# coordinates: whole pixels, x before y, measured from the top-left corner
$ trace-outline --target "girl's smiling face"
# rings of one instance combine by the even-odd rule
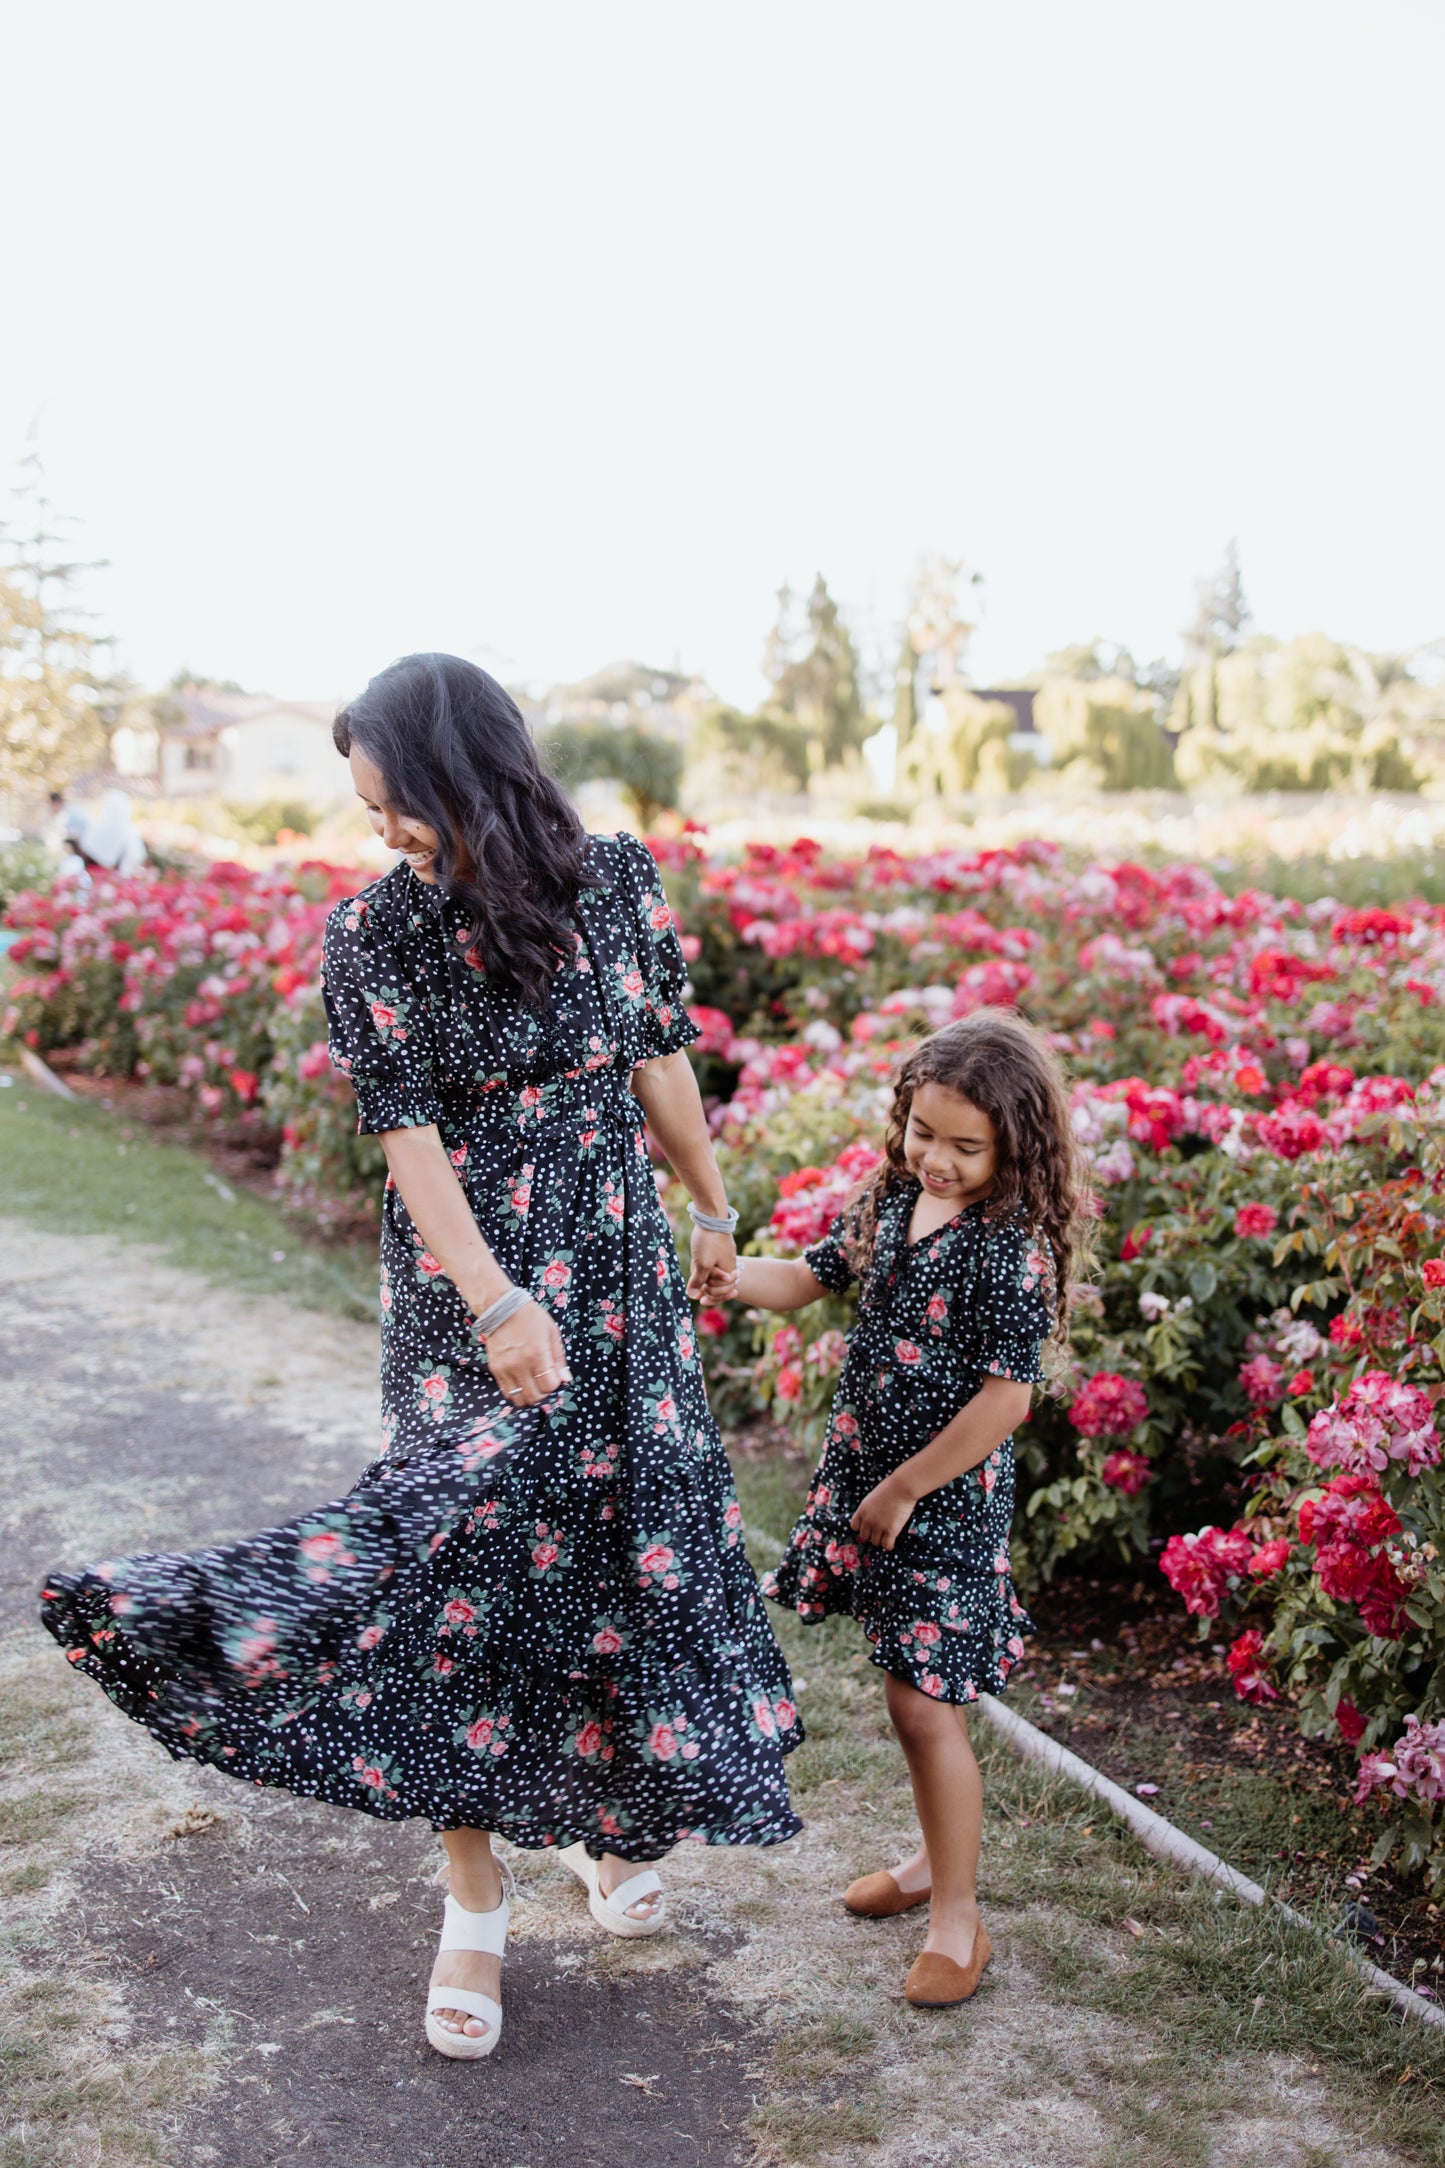
[[[436,830],[412,816],[398,813],[387,802],[386,787],[380,772],[353,743],[348,758],[354,784],[365,808],[371,827],[388,848],[400,853],[420,879],[430,884],[435,882],[434,860],[440,838]]]
[[[920,1180],[924,1194],[948,1203],[955,1215],[988,1194],[994,1184],[997,1162],[997,1133],[991,1118],[970,1100],[937,1082],[920,1083],[913,1094],[903,1142],[904,1157],[911,1173]]]

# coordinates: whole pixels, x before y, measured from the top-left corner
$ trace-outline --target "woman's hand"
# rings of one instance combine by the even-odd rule
[[[899,1483],[895,1472],[877,1485],[864,1498],[848,1523],[861,1540],[883,1550],[891,1550],[910,1518],[918,1500]]]
[[[690,1269],[686,1292],[694,1301],[711,1302],[731,1299],[736,1291],[738,1263],[734,1236],[694,1226],[690,1254]]]
[[[557,1324],[534,1300],[521,1307],[485,1338],[485,1354],[491,1374],[507,1400],[515,1407],[526,1407],[548,1398],[572,1378]]]

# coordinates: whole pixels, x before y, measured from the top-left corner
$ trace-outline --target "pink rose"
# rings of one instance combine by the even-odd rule
[[[662,1544],[651,1544],[639,1556],[639,1569],[647,1573],[660,1573],[673,1564],[675,1555],[672,1549]]]
[[[471,1724],[465,1733],[466,1743],[473,1751],[480,1751],[489,1745],[493,1737],[494,1729],[494,1720],[490,1717],[481,1717]]]
[[[473,1620],[475,1616],[474,1607],[462,1598],[448,1600],[443,1610],[443,1616],[448,1625],[463,1625]]]
[[[674,1729],[666,1723],[659,1721],[653,1728],[648,1740],[649,1750],[657,1759],[670,1759],[678,1748],[678,1741]]]
[[[922,1360],[922,1350],[912,1342],[902,1340],[895,1344],[895,1356],[898,1361],[906,1366],[911,1366]]]
[[[777,1728],[772,1707],[766,1699],[760,1699],[753,1704],[754,1719],[757,1727],[764,1737],[774,1737]]]
[[[534,1545],[531,1554],[533,1561],[540,1571],[544,1572],[556,1563],[559,1553],[557,1544],[549,1542]]]
[[[623,1646],[622,1637],[616,1630],[610,1627],[601,1628],[594,1636],[592,1646],[597,1653],[607,1655],[618,1653]]]
[[[579,1756],[589,1756],[597,1751],[601,1744],[603,1735],[600,1724],[594,1720],[588,1720],[575,1735],[575,1749]]]

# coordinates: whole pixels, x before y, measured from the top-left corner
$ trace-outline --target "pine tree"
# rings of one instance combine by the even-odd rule
[[[859,660],[848,628],[820,572],[808,600],[804,632],[795,637],[790,626],[792,595],[786,587],[779,592],[779,619],[767,643],[764,666],[774,688],[768,708],[801,724],[814,748],[817,766],[836,767],[868,736],[873,726],[865,712],[859,684]],[[802,654],[795,651],[805,641]]]
[[[1212,578],[1198,583],[1195,620],[1184,635],[1187,648],[1196,657],[1216,656],[1232,652],[1238,646],[1241,634],[1251,620],[1251,613],[1244,593],[1237,540],[1230,540],[1222,564]]]
[[[84,772],[104,764],[118,687],[114,678],[99,667],[108,642],[89,629],[73,595],[81,573],[95,568],[61,556],[53,509],[44,495],[39,461],[32,452],[22,464],[27,476],[15,491],[21,522],[0,523],[0,787],[25,798],[68,784]]]

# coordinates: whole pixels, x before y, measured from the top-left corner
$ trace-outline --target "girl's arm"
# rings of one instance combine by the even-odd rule
[[[729,1296],[760,1308],[779,1311],[799,1309],[822,1298],[828,1292],[803,1260],[750,1257],[739,1260]]]
[[[853,1515],[849,1525],[862,1540],[890,1551],[920,1499],[982,1462],[1028,1417],[1032,1387],[1008,1379],[991,1378],[940,1433],[869,1492]]]
[[[380,1132],[380,1138],[393,1179],[417,1231],[474,1315],[484,1311],[513,1285],[483,1237],[435,1125]],[[557,1325],[538,1304],[528,1303],[486,1337],[486,1359],[496,1384],[514,1405],[530,1405],[553,1394],[571,1375]]]
[[[636,1066],[631,1075],[631,1089],[644,1111],[649,1128],[672,1168],[702,1212],[719,1217],[727,1215],[727,1202],[694,1070],[686,1052],[681,1050]],[[736,1269],[736,1248],[733,1236],[694,1227],[690,1248],[691,1267],[686,1293],[698,1300],[727,1299]]]

